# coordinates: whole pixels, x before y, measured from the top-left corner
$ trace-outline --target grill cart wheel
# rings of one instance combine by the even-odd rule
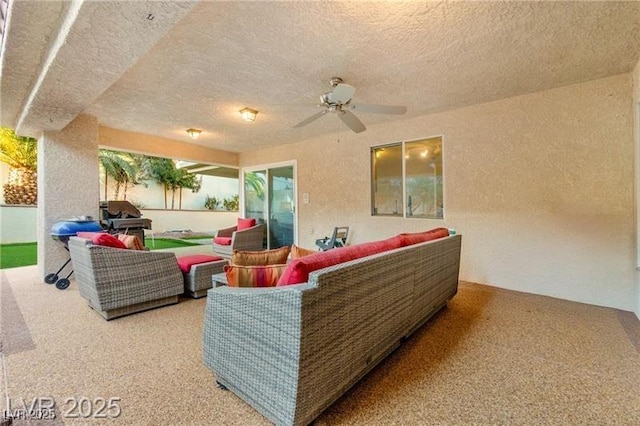
[[[83,216],[83,217],[66,220],[55,223],[52,227],[51,231],[51,235],[53,239],[60,242],[64,245],[64,249],[68,252],[68,242],[70,237],[77,235],[78,232],[104,232],[101,225],[97,222],[92,220],[90,216]],[[73,269],[65,278],[57,279],[64,269],[71,261],[70,257],[58,270],[57,272],[46,275],[44,279],[45,283],[50,284],[56,283],[56,288],[63,290],[67,288],[70,283],[69,278],[73,273]]]
[[[54,273],[49,273],[51,274],[46,275],[44,279],[44,282],[48,284],[55,284],[58,279],[58,275]]]
[[[70,280],[66,278],[61,278],[63,279],[59,279],[56,283],[56,288],[60,290],[63,290],[69,287],[70,283]]]

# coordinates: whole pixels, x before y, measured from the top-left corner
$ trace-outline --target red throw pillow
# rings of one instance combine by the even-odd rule
[[[255,218],[247,219],[242,218],[238,218],[237,229],[239,231],[241,230],[250,228],[256,225],[256,220]]]
[[[93,236],[96,234],[103,234],[107,232],[105,231],[97,232],[93,232],[79,231],[81,232],[77,232],[76,236],[78,237],[87,239],[92,240]]]
[[[231,245],[231,242],[232,238],[230,237],[215,237],[213,240],[214,243],[220,245]]]
[[[309,273],[314,271],[341,263],[394,249],[401,248],[401,239],[397,237],[393,237],[385,240],[364,243],[330,250],[313,254],[300,258],[291,261],[279,280],[277,285],[280,286],[303,283],[308,281]]]
[[[97,233],[92,236],[91,240],[94,245],[98,245],[122,249],[127,249],[127,247],[117,238],[107,233]]]
[[[414,233],[403,233],[399,234],[403,241],[403,246],[407,246],[415,244],[421,243],[440,238],[444,237],[449,236],[449,232],[447,228],[435,228],[426,232]]]

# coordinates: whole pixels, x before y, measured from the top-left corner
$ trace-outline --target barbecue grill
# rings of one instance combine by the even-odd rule
[[[127,201],[103,201],[99,203],[101,219],[100,224],[111,233],[124,233],[130,235],[136,235],[144,245],[145,241],[144,236],[144,229],[151,229],[151,219],[142,218],[141,212],[137,208]]]
[[[55,223],[51,229],[51,235],[54,240],[60,241],[68,253],[68,242],[70,237],[77,235],[78,232],[103,232],[102,226],[98,222],[93,220],[90,216],[83,216],[83,217],[66,220]],[[45,276],[44,282],[48,284],[55,284],[58,289],[63,290],[67,288],[70,283],[69,279],[73,272],[73,268],[65,278],[59,278],[59,275],[62,271],[69,263],[72,260],[69,258],[55,273],[51,273]]]

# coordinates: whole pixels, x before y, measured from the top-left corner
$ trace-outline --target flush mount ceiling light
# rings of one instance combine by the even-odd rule
[[[197,139],[200,135],[202,131],[202,130],[190,128],[190,129],[185,130],[191,139]]]
[[[242,113],[241,114],[243,120],[252,122],[255,121],[256,116],[258,112],[259,111],[252,109],[248,108],[244,108],[238,112]]]

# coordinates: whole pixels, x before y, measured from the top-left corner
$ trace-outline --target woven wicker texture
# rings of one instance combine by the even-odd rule
[[[185,291],[183,277],[178,267],[175,254],[145,251],[125,250],[93,245],[88,240],[72,237],[69,241],[69,250],[80,293],[94,309],[107,319],[161,306],[164,304],[177,303],[177,296]]]
[[[229,259],[232,255],[234,250],[247,251],[259,251],[263,249],[263,245],[265,228],[264,224],[258,224],[250,228],[239,231],[236,231],[237,226],[218,230],[216,236],[219,237],[232,237],[231,245],[221,245],[213,242],[213,251],[221,256]]]
[[[212,288],[212,275],[222,273],[224,269],[224,266],[228,264],[227,259],[193,265],[190,270],[185,276],[185,293],[195,298],[204,297],[208,289]]]
[[[435,314],[457,292],[461,237],[457,235],[363,258],[313,272],[308,283],[267,289],[244,289],[220,287],[209,290],[204,323],[204,363],[216,374],[216,379],[276,424],[308,424],[401,343],[405,337]]]

